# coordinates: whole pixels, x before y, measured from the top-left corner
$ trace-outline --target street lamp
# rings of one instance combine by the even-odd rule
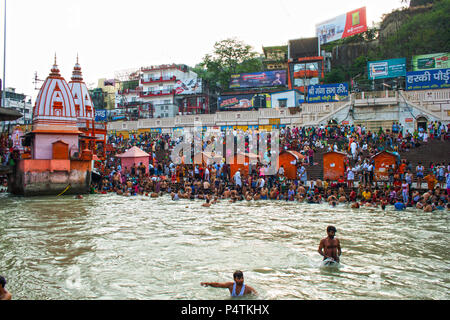
[[[3,65],[3,77],[2,82],[3,86],[2,105],[4,108],[5,106],[5,86],[6,80],[5,82],[6,72],[6,0],[5,0],[4,7],[4,46]]]

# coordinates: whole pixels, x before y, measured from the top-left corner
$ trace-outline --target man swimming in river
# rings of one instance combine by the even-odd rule
[[[328,237],[321,240],[320,243],[318,251],[320,255],[321,255],[325,258],[322,260],[331,259],[334,261],[339,262],[339,258],[341,254],[341,249],[339,239],[335,238],[335,234],[337,231],[335,227],[333,226],[329,226],[328,225],[327,230]]]
[[[217,288],[228,288],[232,297],[236,297],[243,296],[249,294],[258,294],[253,288],[249,286],[244,284],[244,279],[243,272],[238,270],[234,272],[233,276],[234,282],[227,282],[223,283],[213,282],[201,282],[201,285],[206,287],[209,286]]]
[[[0,300],[11,300],[12,296],[10,292],[9,292],[5,289],[6,283],[6,279],[2,276],[0,276]]]

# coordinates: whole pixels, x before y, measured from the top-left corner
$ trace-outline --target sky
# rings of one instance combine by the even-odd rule
[[[69,82],[78,53],[85,83],[90,87],[96,87],[99,78],[114,78],[115,71],[154,65],[175,63],[195,66],[208,53],[212,53],[215,42],[234,37],[252,46],[255,51],[262,53],[262,46],[287,45],[288,40],[314,37],[316,24],[361,7],[366,7],[368,27],[381,21],[381,16],[403,6],[401,0],[318,0],[314,1],[294,0],[229,0],[225,1],[209,0],[129,0],[123,1],[113,0],[2,0],[0,6],[0,57],[0,77],[3,77],[4,2],[7,1],[6,18],[6,87],[14,87],[18,93],[23,93],[33,97],[33,103],[38,91],[33,83],[35,71],[43,81],[49,74],[56,52],[58,65],[63,77]]]

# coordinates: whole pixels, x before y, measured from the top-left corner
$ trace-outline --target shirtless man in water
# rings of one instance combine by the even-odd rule
[[[328,226],[327,231],[328,237],[321,240],[320,243],[318,251],[320,255],[324,256],[324,260],[330,258],[337,262],[339,262],[339,258],[341,254],[341,249],[339,239],[335,238],[336,228],[333,226]]]
[[[213,282],[201,282],[201,285],[205,287],[209,286],[217,288],[228,288],[232,297],[243,296],[249,294],[258,294],[253,288],[249,286],[244,284],[244,279],[243,272],[238,270],[238,271],[234,272],[233,276],[234,282],[227,282],[223,283]]]
[[[0,276],[0,300],[11,300],[12,296],[5,288],[6,283],[6,279],[2,276]]]

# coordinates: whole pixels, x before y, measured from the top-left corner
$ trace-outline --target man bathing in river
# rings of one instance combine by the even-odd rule
[[[6,284],[6,279],[2,276],[0,276],[0,300],[11,300],[12,296],[5,288]]]
[[[209,286],[217,288],[228,288],[232,297],[244,296],[245,295],[250,294],[254,294],[256,295],[257,293],[253,288],[249,286],[244,284],[244,279],[243,272],[241,271],[236,271],[233,275],[234,282],[227,282],[223,283],[213,282],[201,282],[201,285],[206,287]]]
[[[341,254],[341,249],[339,239],[335,238],[335,234],[337,231],[335,227],[330,225],[327,229],[327,231],[328,237],[321,240],[320,243],[318,251],[320,255],[324,256],[324,260],[330,258],[334,261],[339,262],[339,258]]]

